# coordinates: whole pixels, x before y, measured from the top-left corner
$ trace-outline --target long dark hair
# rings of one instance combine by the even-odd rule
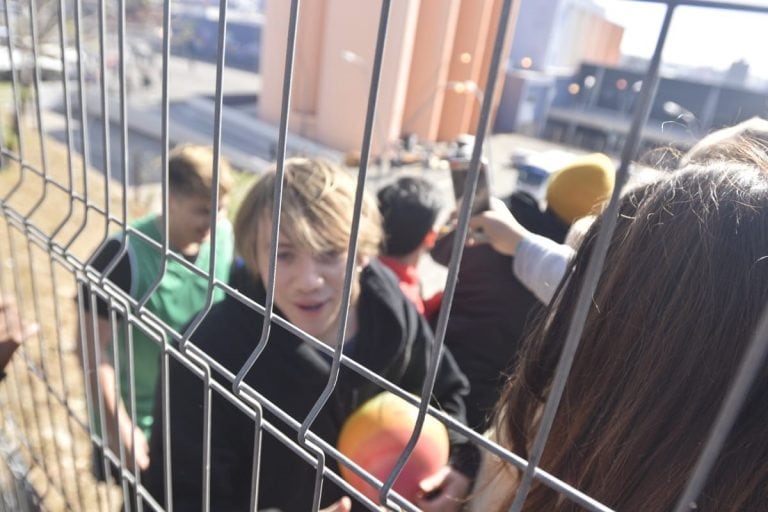
[[[667,511],[674,506],[688,478],[768,297],[768,168],[716,162],[704,167],[690,167],[626,195],[620,206],[621,213],[572,368],[540,466],[613,509]],[[570,277],[528,339],[516,369],[500,400],[497,419],[499,438],[510,444],[512,450],[526,457],[535,434],[541,409],[546,400],[600,222],[596,221],[571,266]],[[697,503],[700,511],[768,510],[768,372],[764,367]],[[537,482],[527,499],[524,511],[573,511],[581,508]]]

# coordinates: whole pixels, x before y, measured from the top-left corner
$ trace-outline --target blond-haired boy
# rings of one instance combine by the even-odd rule
[[[345,291],[348,246],[356,196],[356,181],[339,167],[322,160],[300,158],[286,160],[274,288],[275,313],[321,343],[343,349],[344,354],[380,376],[412,393],[420,393],[434,339],[425,320],[401,291],[394,275],[375,258],[382,238],[381,219],[375,202],[366,193],[362,201],[357,255],[351,280],[352,292],[344,339],[339,339]],[[332,360],[327,352],[273,321],[267,343],[246,376],[244,382],[296,421],[304,421],[330,378]],[[255,422],[218,393],[212,394],[210,473],[212,510],[244,510],[252,506]],[[197,509],[202,501],[203,454],[199,446],[205,423],[202,413],[203,382],[183,365],[173,362],[170,368],[169,389],[173,506],[184,510]],[[271,246],[274,185],[278,175],[273,171],[266,174],[246,196],[235,221],[236,246],[245,263],[231,280],[240,292],[257,303],[265,305]],[[315,483],[315,469],[261,425],[259,458],[258,507],[275,507],[285,512],[311,510]],[[264,316],[233,296],[216,305],[190,340],[230,372],[238,373],[259,342]],[[335,444],[343,422],[356,408],[382,388],[344,365],[329,400],[312,425],[312,432],[328,443]],[[432,402],[462,419],[466,380],[447,351],[441,360]],[[451,468],[447,466],[429,482],[436,490],[434,499],[417,504],[426,511],[458,500],[467,492],[469,479],[453,468],[461,464],[467,446],[456,440]],[[160,423],[156,424],[150,452],[153,459],[147,484],[160,503],[165,489],[163,465],[154,459],[164,457]],[[293,426],[264,406],[264,419],[293,440],[297,439]],[[323,487],[323,507],[340,498],[341,490],[328,480]],[[232,384],[218,372],[213,376],[228,388]],[[336,471],[336,462],[329,456],[325,462]],[[462,465],[462,471],[471,476],[472,469]]]

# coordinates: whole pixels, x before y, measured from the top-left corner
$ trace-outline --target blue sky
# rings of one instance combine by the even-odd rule
[[[664,61],[674,63],[686,63],[694,65],[707,65],[715,68],[726,69],[735,60],[744,59],[748,61],[754,74],[768,79],[768,60],[765,49],[768,45],[768,15],[690,7],[678,7],[674,15],[669,38],[666,44]],[[627,0],[594,0],[605,8],[607,17],[626,27],[621,51],[625,54],[650,57],[654,48],[664,14],[663,5]]]

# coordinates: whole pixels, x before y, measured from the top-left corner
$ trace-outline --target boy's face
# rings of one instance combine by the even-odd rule
[[[211,202],[210,197],[191,195],[176,194],[170,193],[169,198],[169,236],[171,245],[178,250],[182,250],[194,244],[200,244],[209,238],[211,226]],[[225,211],[227,202],[227,195],[221,195],[219,202],[219,213]]]
[[[278,247],[274,302],[288,320],[307,333],[330,344],[335,344],[341,307],[346,260],[346,253],[330,252],[318,255],[311,252],[308,248],[298,245],[283,234],[281,229]],[[259,224],[257,255],[259,275],[266,284],[268,274],[272,221],[264,217]]]

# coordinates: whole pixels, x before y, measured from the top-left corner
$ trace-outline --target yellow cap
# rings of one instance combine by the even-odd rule
[[[595,207],[609,199],[615,183],[615,168],[609,157],[601,153],[595,153],[577,158],[563,168],[552,174],[548,181],[546,195],[548,206],[560,219],[569,224],[580,218],[592,213],[596,213]]]

